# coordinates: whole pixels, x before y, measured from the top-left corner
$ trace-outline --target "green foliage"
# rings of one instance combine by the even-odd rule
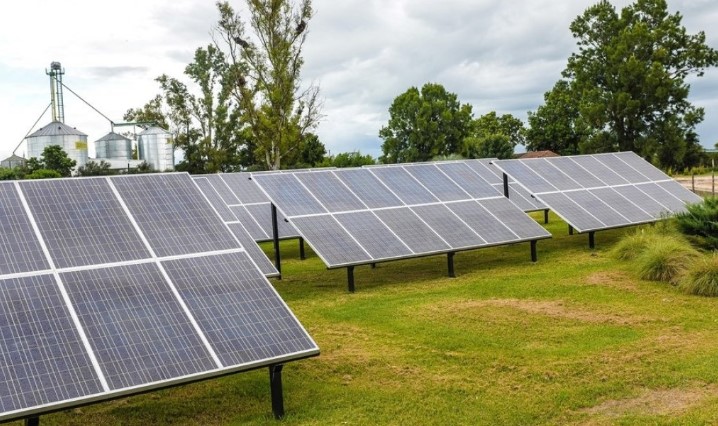
[[[55,170],[45,169],[37,169],[24,176],[25,179],[39,179],[60,178],[64,176],[61,173]]]
[[[288,153],[283,159],[283,168],[309,168],[318,166],[323,163],[326,153],[327,153],[326,148],[317,135],[310,133],[306,133],[302,138],[302,140],[295,150]]]
[[[614,245],[610,252],[611,256],[618,260],[632,261],[641,254],[658,241],[663,240],[673,240],[678,244],[686,246],[687,242],[676,229],[673,221],[669,220],[664,220],[648,226],[641,226],[634,229],[629,232]]]
[[[718,249],[718,198],[709,197],[704,199],[702,203],[688,204],[687,211],[676,215],[677,223],[679,230],[685,234],[691,236],[702,246],[709,249]]]
[[[366,165],[371,165],[376,164],[376,160],[370,154],[362,155],[360,151],[340,153],[334,156],[326,158],[322,165],[325,167],[336,167],[340,168],[351,167],[360,167]]]
[[[465,159],[465,157],[458,153],[454,153],[456,154],[443,155],[439,155],[432,158],[431,161],[452,161],[461,160]]]
[[[490,112],[472,121],[471,132],[471,137],[478,139],[483,139],[491,137],[494,135],[502,135],[506,137],[511,147],[512,151],[518,145],[525,143],[525,134],[526,130],[523,125],[522,121],[510,114],[505,114],[499,117],[495,111]]]
[[[141,163],[135,168],[130,169],[127,173],[130,174],[137,174],[154,173],[159,172],[153,168],[153,166],[145,161],[144,161]],[[179,169],[176,171],[185,171],[183,170],[179,170]]]
[[[141,108],[129,108],[122,118],[128,122],[139,122],[148,125],[154,124],[155,125],[165,129],[170,129],[170,125],[164,112],[163,111],[163,95],[158,94]]]
[[[579,110],[579,96],[572,92],[569,82],[565,80],[559,80],[552,89],[544,94],[544,103],[534,112],[528,112],[528,121],[529,127],[526,133],[526,147],[528,151],[536,151],[549,150],[562,155],[574,155],[579,153],[579,144],[586,133],[585,126],[581,125]]]
[[[449,155],[460,151],[463,139],[468,136],[471,130],[471,105],[459,103],[456,94],[448,92],[441,84],[427,83],[419,91],[416,87],[412,87],[402,94],[395,98],[389,110],[390,117],[388,123],[380,130],[379,135],[383,140],[382,147],[383,155],[378,159],[382,163],[395,163],[427,161],[439,155]]]
[[[704,111],[688,102],[689,86],[685,80],[692,75],[701,77],[706,69],[718,65],[718,52],[705,44],[705,34],[701,32],[689,36],[681,23],[682,17],[679,13],[668,14],[666,0],[638,0],[618,12],[607,0],[590,7],[572,22],[570,28],[580,50],[571,56],[563,74],[569,83],[568,93],[575,93],[579,117],[571,109],[563,124],[556,125],[561,129],[550,129],[551,124],[545,122],[541,125],[546,135],[565,136],[581,135],[581,152],[634,151],[647,158],[656,158],[661,166],[682,170],[696,162],[699,147],[695,128],[703,119]],[[533,143],[546,143],[545,138],[532,135],[528,138]],[[552,112],[546,111],[547,118],[553,121],[560,118]],[[551,109],[564,103],[558,101],[545,107]],[[577,106],[569,101],[571,108]]]
[[[639,275],[642,279],[667,282],[673,284],[677,284],[686,268],[699,256],[698,252],[690,246],[690,244],[672,236],[656,235],[649,242],[639,254],[635,258],[635,265],[638,271]]]
[[[473,137],[468,137],[464,139],[463,155],[467,158],[488,158],[509,159],[513,157],[513,147],[506,135],[502,134],[490,134],[479,138]]]
[[[685,273],[683,278],[680,282],[679,287],[686,293],[704,296],[714,297],[718,296],[718,253],[714,252],[713,254],[707,255],[691,264]]]
[[[18,179],[18,175],[17,170],[16,168],[10,168],[0,167],[0,180],[13,180]]]
[[[307,133],[317,125],[320,118],[321,103],[318,98],[319,90],[317,86],[301,87],[302,50],[308,33],[307,28],[313,13],[310,0],[300,0],[296,5],[290,0],[247,0],[248,22],[253,34],[245,34],[245,22],[226,1],[217,3],[220,14],[220,18],[216,31],[216,42],[227,52],[228,62],[227,82],[232,86],[232,94],[240,109],[240,120],[248,126],[257,156],[261,158],[267,168],[276,170],[280,168],[283,158],[295,151]]]
[[[72,175],[72,171],[76,164],[76,161],[69,158],[64,150],[58,145],[51,145],[44,148],[40,158],[31,158],[26,161],[23,167],[18,168],[17,173],[18,178],[35,179],[39,177],[30,177],[33,176],[43,176],[38,178],[54,177],[68,177]],[[58,176],[50,176],[44,171],[34,175],[34,172],[41,170],[51,170],[57,172]]]
[[[111,169],[111,164],[103,160],[99,162],[93,161],[88,161],[85,165],[78,168],[77,173],[78,176],[94,176],[113,175],[118,173]]]

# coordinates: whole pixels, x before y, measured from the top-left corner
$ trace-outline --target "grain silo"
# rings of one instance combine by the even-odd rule
[[[168,131],[158,127],[154,126],[145,130],[138,135],[138,143],[139,159],[144,161],[150,165],[157,171],[165,171],[174,169],[174,147],[171,135]]]
[[[132,140],[115,132],[111,132],[96,141],[95,142],[95,157],[99,160],[105,159],[114,160],[130,160],[132,157]]]
[[[53,121],[26,137],[29,158],[35,157],[39,159],[42,155],[45,147],[53,145],[59,145],[67,154],[69,158],[76,161],[76,169],[86,164],[88,157],[88,147],[87,142],[88,136],[82,132],[63,123],[58,121]]]

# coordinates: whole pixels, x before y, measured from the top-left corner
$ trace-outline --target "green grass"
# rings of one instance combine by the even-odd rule
[[[697,295],[714,297],[718,296],[718,253],[715,252],[711,255],[707,255],[689,267],[679,285],[684,292]]]
[[[638,279],[629,262],[614,259],[609,252],[630,229],[596,233],[596,250],[589,250],[587,235],[567,236],[567,226],[552,215],[548,228],[555,238],[538,242],[538,263],[530,263],[529,243],[458,253],[455,258],[456,278],[447,278],[445,255],[355,268],[356,294],[347,293],[346,270],[326,270],[322,262],[308,250],[308,260],[299,261],[296,241],[282,241],[283,279],[271,281],[319,345],[321,356],[287,364],[284,369],[285,425],[382,424],[552,425],[561,424],[717,424],[718,414],[718,300],[687,295],[672,286]],[[146,425],[151,424],[278,424],[272,417],[267,370],[263,369],[43,416],[42,424]]]

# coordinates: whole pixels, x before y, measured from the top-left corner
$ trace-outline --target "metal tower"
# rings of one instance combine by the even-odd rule
[[[50,76],[51,99],[52,111],[52,120],[64,123],[65,119],[64,112],[64,107],[63,90],[62,77],[65,73],[61,66],[60,62],[52,61],[50,67],[50,71],[46,71],[46,75]]]

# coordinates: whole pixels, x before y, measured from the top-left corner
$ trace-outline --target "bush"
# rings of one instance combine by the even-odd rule
[[[691,265],[687,270],[679,285],[682,290],[690,294],[713,297],[718,296],[718,254],[714,253],[713,255],[709,255]]]
[[[673,239],[677,242],[683,244],[688,243],[675,228],[673,221],[667,220],[663,220],[649,227],[644,226],[637,228],[632,232],[623,237],[613,248],[610,254],[615,258],[619,260],[633,260],[642,253],[657,240],[664,239]]]
[[[687,242],[683,239],[668,235],[655,235],[644,248],[635,258],[636,265],[639,273],[640,278],[649,280],[669,282],[674,285],[678,283],[687,266],[693,262],[700,254]]]
[[[718,249],[718,198],[707,198],[701,203],[691,204],[687,206],[687,212],[676,215],[676,219],[679,231],[687,235],[693,237],[696,243],[708,249]]]

